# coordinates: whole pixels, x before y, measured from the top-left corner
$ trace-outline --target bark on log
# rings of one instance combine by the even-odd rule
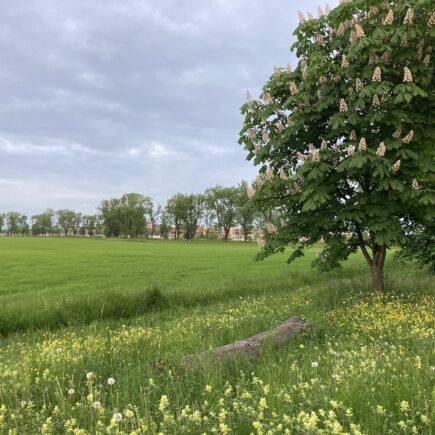
[[[311,323],[306,323],[298,316],[293,316],[274,329],[260,333],[256,335],[233,343],[207,351],[189,355],[183,357],[181,363],[185,366],[190,366],[195,363],[200,363],[206,361],[214,360],[226,362],[242,357],[248,357],[253,358],[257,357],[261,349],[265,345],[269,345],[272,349],[277,349],[285,345],[297,334],[313,329],[314,325]]]

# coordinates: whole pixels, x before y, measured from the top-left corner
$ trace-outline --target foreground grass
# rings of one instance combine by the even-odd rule
[[[318,275],[303,267],[287,278],[278,270],[257,278],[250,295],[248,286],[242,290],[230,285],[226,292],[219,281],[208,281],[206,293],[220,295],[217,299],[198,299],[199,288],[193,290],[191,296],[197,302],[191,307],[185,298],[139,317],[118,320],[108,319],[58,330],[10,334],[0,349],[0,433],[77,433],[223,433],[246,434],[305,433],[431,433],[433,419],[434,365],[433,356],[434,320],[433,277],[413,269],[411,265],[389,264],[389,290],[384,294],[371,294],[357,259],[344,270],[331,275]],[[205,366],[189,371],[178,365],[182,355],[219,346],[272,327],[294,314],[299,314],[318,325],[314,333],[299,338],[278,352],[265,349],[257,362],[241,361],[225,366]],[[169,300],[177,294],[169,292],[165,295]],[[186,298],[188,289],[178,289]]]

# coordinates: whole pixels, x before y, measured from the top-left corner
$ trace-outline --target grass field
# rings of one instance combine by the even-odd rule
[[[251,261],[258,249],[254,244],[222,243],[20,238],[0,238],[0,334],[0,433],[22,434],[45,433],[161,433],[165,434],[206,433],[259,434],[292,433],[432,433],[435,365],[433,352],[434,320],[433,276],[408,264],[398,263],[390,259],[387,264],[387,291],[383,294],[372,294],[367,267],[360,256],[351,257],[343,269],[322,275],[308,267],[316,248],[291,266],[286,265],[283,255],[258,263]],[[270,328],[295,314],[316,323],[317,328],[312,334],[302,336],[278,352],[265,349],[257,362],[239,361],[224,366],[206,365],[192,369],[181,368],[180,356],[225,344]]]

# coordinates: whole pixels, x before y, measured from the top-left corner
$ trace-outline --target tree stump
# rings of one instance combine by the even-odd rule
[[[286,345],[294,336],[306,331],[313,329],[314,324],[310,323],[306,323],[298,316],[293,316],[285,321],[277,327],[271,330],[263,332],[251,337],[220,347],[211,350],[185,356],[182,359],[181,364],[185,366],[190,366],[196,363],[201,363],[207,361],[214,361],[226,362],[240,358],[256,358],[263,346],[268,345],[273,349],[277,349]]]

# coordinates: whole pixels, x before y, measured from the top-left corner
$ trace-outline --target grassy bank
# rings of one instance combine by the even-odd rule
[[[161,280],[144,283],[139,279],[142,262],[132,258],[129,269],[133,282],[162,288],[164,307],[156,307],[142,315],[96,319],[49,331],[9,332],[0,349],[0,433],[165,433],[232,433],[236,434],[313,433],[431,433],[433,419],[434,363],[433,357],[434,319],[433,277],[407,264],[388,263],[388,290],[383,294],[370,293],[367,269],[357,256],[340,271],[322,276],[308,268],[309,256],[289,269],[281,256],[259,264],[250,262],[257,247],[240,245],[203,245],[84,241],[70,240],[77,251],[89,246],[97,260],[104,263],[100,250],[106,249],[106,262],[115,265],[117,256],[135,255],[136,249],[143,249],[157,271],[160,263],[152,253],[154,248],[174,259],[173,269],[161,268]],[[206,365],[192,370],[183,369],[179,364],[180,356],[225,344],[272,327],[294,314],[299,314],[318,325],[314,333],[300,337],[278,352],[265,349],[257,362],[241,361],[225,366]],[[48,262],[58,271],[56,279],[45,276],[45,286],[14,292],[15,283],[1,297],[37,298],[49,289],[54,297],[61,291],[54,281],[62,279],[64,250],[56,254],[55,242],[49,241]],[[202,278],[192,275],[191,286],[170,276],[188,266],[189,258],[202,263]],[[113,269],[107,266],[105,281],[108,293],[119,289]],[[90,294],[98,279],[87,278],[90,283],[87,290],[72,292],[77,298]],[[76,264],[87,265],[82,256],[72,256]],[[84,287],[86,282],[79,274],[74,279]],[[118,305],[126,304],[120,289]],[[39,241],[37,253],[44,248],[43,241]],[[57,257],[60,270],[54,267]]]

